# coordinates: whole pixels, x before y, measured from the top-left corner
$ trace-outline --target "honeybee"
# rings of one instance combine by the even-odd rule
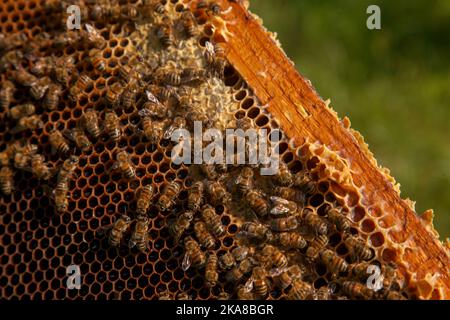
[[[296,202],[287,200],[283,198],[275,196],[271,196],[270,199],[273,204],[274,204],[270,212],[273,215],[282,215],[287,214],[292,215],[296,215],[298,211],[298,206]]]
[[[236,261],[240,262],[241,261],[242,261],[248,256],[251,251],[251,250],[249,247],[242,245],[235,247],[231,252]]]
[[[158,298],[158,300],[173,300],[171,295],[170,292],[166,291],[159,293]]]
[[[89,139],[85,134],[83,129],[79,127],[76,127],[70,130],[65,130],[63,131],[63,135],[76,144],[76,145],[81,151],[86,152],[92,145],[91,141]]]
[[[149,249],[148,241],[148,237],[149,221],[148,217],[143,215],[138,215],[134,231],[129,241],[129,247],[131,248],[135,246],[142,252],[144,252]]]
[[[291,231],[297,229],[298,225],[297,218],[294,216],[289,216],[287,217],[272,219],[270,222],[270,227],[273,231],[282,232]]]
[[[87,31],[85,39],[88,43],[93,45],[97,48],[99,49],[103,49],[106,45],[106,41],[97,30],[93,26],[89,24],[85,24],[86,29]]]
[[[66,211],[68,207],[69,203],[68,202],[68,195],[69,187],[67,183],[65,182],[60,182],[62,183],[57,183],[55,190],[53,190],[52,197],[54,200],[57,212],[62,213]]]
[[[109,89],[106,93],[105,99],[111,106],[116,107],[118,106],[121,100],[121,97],[124,91],[124,85],[120,82],[114,82],[110,87],[109,85]]]
[[[313,230],[316,234],[323,235],[327,234],[328,230],[328,224],[310,208],[304,208],[302,214],[303,219],[306,225]]]
[[[134,104],[136,95],[138,91],[138,84],[134,81],[130,81],[124,88],[121,98],[122,103],[125,108],[129,108]]]
[[[106,63],[103,57],[102,56],[102,51],[98,49],[94,48],[89,51],[89,60],[95,70],[100,72],[104,72],[106,69]]]
[[[52,152],[53,154],[57,152],[61,153],[62,154],[67,154],[69,151],[69,146],[67,142],[60,131],[58,130],[52,130],[49,134],[49,140],[50,144],[52,147]]]
[[[313,290],[312,286],[308,283],[305,282],[300,279],[295,279],[292,284],[290,291],[289,289],[288,298],[290,300],[305,300],[312,294]]]
[[[30,93],[34,99],[39,100],[44,96],[51,82],[50,78],[46,77],[39,79],[33,83],[30,87]]]
[[[201,221],[197,221],[194,225],[194,230],[196,237],[199,241],[202,246],[207,249],[212,249],[215,245],[215,240],[211,234],[209,232],[206,227],[205,223]]]
[[[215,286],[218,280],[219,275],[217,271],[218,261],[218,259],[215,253],[211,251],[208,255],[205,268],[205,281],[207,285],[207,286],[211,287]]]
[[[58,48],[63,48],[76,43],[82,39],[84,33],[85,33],[84,29],[82,32],[70,30],[69,31],[63,32],[55,37],[53,41],[53,45]]]
[[[64,161],[59,170],[59,172],[57,178],[57,183],[68,183],[68,181],[74,174],[74,172],[79,161],[79,157],[73,155]]]
[[[203,200],[204,186],[203,182],[199,181],[198,181],[193,184],[189,190],[188,197],[188,207],[189,209],[194,211],[198,211],[201,205]]]
[[[299,190],[294,188],[289,187],[277,186],[274,190],[276,195],[281,198],[291,201],[293,201],[298,202],[303,204],[305,201],[305,194]]]
[[[320,251],[327,245],[329,240],[327,236],[325,235],[319,235],[314,238],[314,239],[310,244],[308,248],[307,247],[306,255],[309,260],[313,260],[316,259]]]
[[[186,128],[186,119],[182,117],[175,117],[172,122],[172,123],[167,129],[164,133],[163,138],[163,139],[167,140],[171,138],[174,131],[178,129],[181,129]]]
[[[306,240],[298,233],[296,232],[281,232],[274,235],[274,241],[278,244],[286,248],[295,249],[301,249],[306,248],[307,244]]]
[[[349,265],[348,268],[348,272],[349,276],[355,279],[364,281],[365,280],[366,280],[369,275],[368,273],[368,269],[371,264],[368,262],[361,262],[359,263],[354,263]]]
[[[241,228],[240,228],[242,233],[243,233],[248,237],[263,241],[267,240],[271,240],[273,236],[270,230],[264,225],[260,223],[254,222],[246,222],[242,224]]]
[[[393,290],[384,290],[379,293],[381,293],[381,297],[388,300],[406,300],[406,299],[400,292]]]
[[[335,210],[334,208],[327,211],[327,219],[336,226],[336,230],[346,232],[350,230],[351,225],[350,221],[340,212],[336,209]]]
[[[192,297],[186,292],[178,292],[176,296],[176,300],[192,300]]]
[[[13,189],[13,179],[14,175],[12,170],[9,166],[5,166],[0,169],[0,188],[1,192],[7,195],[11,194]]]
[[[220,265],[221,269],[228,270],[232,268],[236,265],[236,262],[233,256],[230,252],[225,252],[219,259],[219,267]]]
[[[166,185],[159,199],[158,200],[157,205],[160,210],[165,211],[169,209],[175,202],[176,198],[178,195],[180,191],[181,187],[179,183],[174,181],[173,181]]]
[[[158,40],[162,47],[166,49],[174,44],[174,40],[173,38],[171,24],[172,24],[170,18],[166,16],[166,17],[163,18],[163,23],[157,26],[155,30],[155,34]]]
[[[245,275],[251,272],[253,268],[256,264],[256,262],[253,258],[249,257],[247,257],[240,261],[239,265],[232,267],[232,268],[226,275],[226,279],[231,282],[233,283],[238,282],[243,279]]]
[[[57,108],[61,94],[62,94],[62,87],[59,85],[53,83],[49,85],[46,95],[44,96],[43,103],[44,108],[48,110],[53,110]]]
[[[21,150],[20,152],[16,152],[14,155],[14,167],[18,169],[25,170],[30,166],[31,156],[31,155],[23,153]]]
[[[30,70],[31,73],[39,77],[42,77],[50,74],[52,70],[52,66],[53,60],[51,57],[42,57],[37,60],[33,65]]]
[[[0,107],[5,111],[9,111],[9,107],[13,98],[14,93],[16,90],[15,84],[8,80],[5,80],[0,91]]]
[[[155,73],[155,78],[160,84],[164,84],[172,86],[179,86],[181,83],[181,77],[178,71],[175,68],[177,67],[173,64],[169,64],[169,65],[162,67],[158,68]]]
[[[279,288],[283,290],[290,286],[293,282],[293,281],[297,279],[301,279],[303,271],[301,267],[298,265],[293,265],[288,267],[282,268],[275,268],[270,270],[269,275],[270,277],[274,278],[275,283]]]
[[[194,215],[192,211],[187,211],[185,212],[179,216],[177,218],[170,226],[170,231],[171,233],[174,237],[175,243],[179,243],[178,242],[182,235],[189,227]]]
[[[218,181],[207,181],[206,184],[206,189],[210,199],[211,203],[215,205],[224,204],[228,204],[231,200],[231,196],[226,189],[222,182]]]
[[[344,242],[346,246],[353,256],[354,258],[358,257],[364,260],[369,260],[373,257],[374,253],[373,252],[370,248],[366,246],[364,242],[360,240],[353,236],[347,236],[344,241]]]
[[[74,71],[74,62],[75,62],[73,57],[67,56],[69,57],[62,57],[55,60],[50,74],[52,78],[58,82],[61,85],[66,87],[70,80],[71,75]]]
[[[34,105],[30,103],[26,103],[26,104],[17,105],[13,107],[9,110],[9,116],[13,119],[19,119],[23,117],[30,116],[35,113],[35,107]]]
[[[151,204],[151,200],[152,200],[154,194],[153,187],[150,185],[146,185],[140,189],[139,194],[137,201],[136,208],[136,213],[139,215],[145,215],[147,211]]]
[[[230,298],[230,294],[226,293],[228,292],[222,291],[221,291],[217,297],[217,300],[229,300]]]
[[[341,286],[342,290],[345,294],[351,298],[360,299],[368,299],[366,300],[372,299],[374,295],[374,291],[370,289],[365,285],[358,282],[352,281],[344,281]]]
[[[314,300],[331,300],[333,291],[329,286],[323,286],[316,290],[314,294],[313,293]]]
[[[204,253],[200,248],[199,244],[192,238],[192,237],[188,236],[184,239],[185,249],[185,255],[182,263],[182,267],[183,271],[187,271],[191,265],[192,265],[199,268],[203,267],[206,261],[206,258]]]
[[[116,113],[112,111],[105,111],[104,129],[109,136],[114,142],[118,142],[122,135],[122,130],[120,124],[120,120]]]
[[[125,233],[128,229],[131,223],[131,221],[130,217],[124,214],[119,218],[116,221],[113,225],[110,231],[108,239],[110,245],[114,247],[118,246],[122,240]]]
[[[19,32],[21,33],[17,33],[13,34],[7,36],[3,34],[0,35],[0,52],[4,51],[2,52],[8,51],[23,45],[27,41],[27,37],[25,33]]]
[[[205,164],[200,166],[201,171],[202,171],[209,181],[210,180],[214,180],[218,178],[218,172],[216,171],[216,167],[212,164]]]
[[[150,91],[146,90],[146,96],[148,100],[144,103],[143,108],[139,113],[142,116],[151,116],[159,118],[164,118],[167,114],[167,110],[166,106],[161,103]]]
[[[269,257],[270,261],[276,268],[280,268],[281,269],[287,267],[288,263],[287,257],[277,248],[275,246],[269,245],[265,245],[262,250],[262,254],[267,257]]]
[[[31,157],[31,170],[34,175],[38,178],[41,179],[48,180],[51,175],[51,171],[49,167],[45,164],[45,157],[39,154],[33,154]]]
[[[190,83],[203,80],[206,76],[206,74],[205,69],[188,67],[188,68],[183,69],[183,70],[180,76],[181,78],[180,80],[182,84]]]
[[[249,189],[245,194],[245,199],[252,210],[260,217],[265,217],[268,215],[269,211],[269,205],[267,201],[265,199],[262,192],[254,189]]]
[[[11,79],[20,85],[27,87],[30,87],[39,80],[38,79],[33,75],[29,73],[24,69],[22,68],[17,69],[19,70],[15,70],[11,71]]]
[[[205,47],[204,56],[207,63],[211,69],[212,73],[220,78],[223,76],[223,73],[227,63],[226,59],[222,56],[218,55],[215,49],[214,45],[212,45],[208,40],[205,44]]]
[[[239,285],[237,288],[237,298],[240,300],[254,300],[254,296],[252,292],[253,284],[251,286]]]
[[[244,167],[243,167],[235,182],[237,186],[237,190],[239,191],[241,195],[245,195],[253,186],[253,174],[254,176],[253,169],[250,167],[246,166]]]
[[[293,181],[293,185],[300,188],[303,192],[307,194],[311,194],[315,192],[316,188],[316,185],[307,172],[303,171],[302,171],[295,174],[294,177]]]
[[[147,116],[142,118],[142,125],[144,136],[151,142],[149,143],[155,144],[159,142],[163,137],[164,133],[164,130],[170,120],[169,119],[165,119],[161,121],[154,121],[149,117]]]
[[[225,230],[223,226],[220,218],[216,213],[214,209],[214,208],[209,205],[205,205],[202,209],[201,215],[203,220],[209,229],[213,234],[214,236],[219,237],[224,234]]]
[[[346,272],[348,268],[348,264],[345,261],[345,260],[338,256],[332,251],[328,249],[327,249],[320,252],[320,257],[322,262],[326,265],[328,270],[336,275],[340,273]]]
[[[193,15],[191,11],[184,11],[181,16],[181,20],[187,37],[194,37],[197,33],[197,29],[195,17]]]
[[[237,129],[241,129],[244,131],[246,131],[253,128],[253,124],[251,119],[247,118],[236,119],[236,127]]]
[[[28,130],[34,130],[42,128],[44,125],[43,121],[42,121],[38,115],[30,115],[32,116],[28,116],[20,118],[17,123],[16,127],[14,127],[11,131],[12,134],[14,134]]]
[[[118,152],[116,156],[116,162],[112,165],[112,170],[118,170],[122,172],[124,176],[128,179],[134,179],[136,176],[136,171],[134,166],[131,161],[130,156],[125,150],[121,150],[123,151]]]
[[[69,94],[70,98],[74,101],[76,101],[79,95],[83,92],[91,85],[93,81],[89,76],[85,75],[81,75],[78,79],[78,80],[69,90]]]
[[[159,14],[164,14],[166,10],[165,5],[162,1],[155,1],[153,5],[153,11]]]
[[[99,126],[98,115],[97,111],[90,109],[83,113],[82,117],[80,119],[84,127],[88,132],[88,133],[97,140],[100,135],[101,131]]]
[[[401,289],[399,283],[395,280],[397,280],[396,266],[392,263],[387,263],[389,264],[384,265],[382,269],[383,273],[383,281],[382,279],[383,288],[388,289],[389,291],[393,290],[397,290]]]
[[[284,186],[289,186],[293,184],[294,178],[287,165],[282,161],[280,161],[279,164],[279,169],[276,175],[275,174],[275,178],[279,185]]]
[[[253,281],[253,289],[256,295],[260,298],[264,298],[268,295],[269,288],[267,280],[267,274],[266,270],[261,267],[257,266],[253,268],[253,270],[252,275],[250,279],[252,279],[249,281]]]

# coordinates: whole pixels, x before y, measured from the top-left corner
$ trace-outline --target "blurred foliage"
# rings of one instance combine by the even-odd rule
[[[402,197],[416,200],[416,211],[420,213],[429,208],[435,209],[435,226],[441,234],[441,240],[450,235],[450,112],[450,0],[427,1],[423,0],[408,1],[342,0],[252,0],[250,9],[264,19],[264,24],[268,29],[277,33],[284,50],[295,63],[300,73],[312,81],[314,86],[324,99],[331,98],[331,104],[341,118],[346,115],[351,119],[353,128],[361,132],[381,165],[391,168],[391,173],[401,185]],[[381,9],[382,30],[370,30],[366,29],[367,7],[376,3]]]

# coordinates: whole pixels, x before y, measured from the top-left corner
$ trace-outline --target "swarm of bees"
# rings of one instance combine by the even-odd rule
[[[201,16],[217,17],[224,11],[215,1],[197,1],[195,14],[187,8],[168,1],[145,0],[130,4],[114,1],[86,1],[80,3],[83,29],[50,34],[43,32],[37,42],[29,41],[22,33],[0,36],[0,69],[2,80],[0,91],[0,114],[13,136],[0,153],[0,193],[8,197],[15,191],[15,175],[18,170],[27,172],[43,184],[57,215],[71,214],[76,199],[72,197],[73,186],[84,166],[100,145],[110,144],[110,160],[103,163],[110,181],[129,185],[134,194],[124,212],[114,212],[113,223],[99,228],[108,246],[120,250],[124,246],[133,254],[147,255],[153,252],[149,235],[158,217],[164,217],[163,230],[170,236],[167,246],[180,247],[179,269],[186,274],[196,272],[202,276],[204,287],[212,291],[217,299],[268,299],[275,290],[285,299],[403,299],[394,267],[378,263],[383,277],[383,289],[376,291],[367,287],[368,271],[375,258],[375,251],[356,234],[348,212],[335,200],[324,204],[320,213],[308,202],[318,191],[317,182],[308,170],[295,171],[282,161],[275,176],[262,176],[258,173],[261,166],[216,164],[194,165],[189,166],[189,185],[184,178],[166,176],[162,183],[157,182],[155,176],[139,171],[152,165],[136,161],[136,148],[127,142],[130,134],[146,145],[146,150],[170,151],[172,134],[178,129],[193,131],[193,121],[201,121],[208,129],[216,124],[211,114],[196,107],[194,88],[218,82],[224,86],[227,53],[222,43],[209,40],[200,45],[198,40],[204,35],[198,21]],[[128,53],[128,61],[111,68],[105,54],[109,39],[97,26],[112,19],[117,23],[135,29],[145,23],[151,26],[147,36],[159,57],[154,59],[138,52]],[[197,53],[196,62],[182,67],[170,54],[183,49],[187,41],[193,42]],[[96,105],[80,106],[80,102],[98,85],[97,78],[109,78]],[[44,7],[46,13],[61,18],[65,25],[67,1],[47,1]],[[177,292],[161,290],[154,294],[162,300],[176,299],[187,300],[192,298],[192,291],[189,287]],[[70,124],[51,120],[56,111],[82,110]],[[78,56],[62,54],[66,47],[85,48],[85,61],[90,67],[82,70]],[[338,253],[331,238],[339,233],[346,254]],[[254,126],[247,117],[236,120],[236,128],[246,129]],[[230,231],[226,220],[229,216],[238,227],[236,235]],[[232,234],[232,245],[224,247],[223,243]],[[324,275],[317,277],[316,268],[325,269]],[[32,143],[29,135],[41,137]]]

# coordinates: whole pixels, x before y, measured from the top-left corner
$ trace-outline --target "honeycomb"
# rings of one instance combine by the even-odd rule
[[[0,151],[6,152],[15,143],[38,146],[34,153],[43,155],[50,174],[39,177],[31,162],[20,168],[14,156],[1,165],[13,171],[13,190],[3,190],[0,200],[0,297],[8,299],[220,299],[224,298],[253,299],[375,299],[442,298],[441,289],[433,287],[434,279],[419,280],[400,271],[408,267],[398,263],[398,245],[390,237],[400,222],[384,212],[383,205],[371,206],[364,202],[364,187],[355,185],[348,161],[319,141],[295,144],[249,84],[222,52],[230,35],[223,18],[231,13],[224,2],[167,0],[155,1],[134,0],[100,1],[26,1],[4,0],[0,3],[2,108],[0,112]],[[261,176],[255,166],[231,165],[223,168],[173,163],[171,153],[175,144],[167,138],[146,134],[145,121],[153,96],[164,109],[160,119],[152,113],[151,128],[162,122],[166,131],[178,121],[192,132],[192,119],[200,119],[217,129],[234,128],[246,123],[249,127],[268,129],[270,139],[281,137],[275,150],[282,162],[278,176]],[[262,201],[274,209],[283,166],[289,177],[307,177],[307,183],[287,188],[295,193],[295,228],[289,229],[289,234],[299,236],[304,242],[290,249],[291,242],[282,242],[278,227],[290,216],[270,214],[259,216],[248,199],[249,190],[240,193],[238,182],[245,167],[253,172],[253,185],[258,187]],[[202,202],[214,211],[213,219],[224,231],[216,234],[203,215],[204,208],[191,210],[190,197],[197,182],[207,187],[214,182],[220,182],[232,199],[224,203],[214,200],[215,192],[205,192]],[[144,212],[149,222],[144,251],[130,245],[138,218],[140,196],[145,186],[152,186],[154,194]],[[79,157],[67,182],[67,208],[60,211],[55,195],[61,169],[71,156]],[[377,265],[385,277],[383,290],[375,292],[364,287],[367,276],[356,275],[357,266]],[[36,107],[33,113],[43,122],[34,128],[22,130],[19,119],[11,117],[13,107],[31,103]],[[42,96],[36,93],[39,83],[19,79],[18,72],[37,74],[39,62],[49,60],[51,71],[35,78],[51,79]],[[81,9],[82,30],[67,31],[65,26],[68,16],[65,9],[70,4],[77,4]],[[132,222],[117,247],[110,244],[111,231],[125,214]],[[81,289],[66,289],[67,268],[72,265],[80,266],[82,281]],[[119,119],[120,139],[113,140],[104,126],[106,112],[114,112]],[[68,153],[56,152],[49,135],[56,130],[63,132],[69,147]],[[169,210],[162,210],[159,201],[173,182],[180,187]],[[173,228],[180,216],[193,210],[193,218],[178,240],[174,235]],[[128,153],[133,177],[129,178],[117,168],[117,154],[122,151]],[[200,244],[198,248],[205,257],[202,266],[194,266],[196,254],[186,254],[189,238]],[[65,134],[75,132],[78,127],[93,145],[83,149]],[[101,130],[98,134],[86,126],[87,110],[96,110]],[[253,223],[272,230],[259,241],[245,227]],[[205,220],[208,234],[213,235],[213,245],[205,245],[196,226]],[[9,82],[15,84],[7,107],[3,95]],[[217,281],[208,286],[207,272],[211,269],[217,272]],[[337,219],[349,225],[343,228],[331,218],[331,208],[337,208]],[[53,109],[45,100],[55,90],[58,97]],[[244,247],[248,249],[247,258],[242,261],[235,252]],[[56,70],[58,64],[69,74],[61,80]],[[311,255],[318,239],[325,239],[326,243]],[[242,277],[234,281],[230,278],[237,269],[242,270]],[[309,218],[327,226],[323,233]],[[358,241],[359,250],[348,244],[349,238]],[[220,260],[216,269],[210,261],[215,255]],[[302,275],[293,277],[296,265]],[[250,261],[251,268],[244,269],[244,261]],[[224,261],[230,256],[230,266]]]

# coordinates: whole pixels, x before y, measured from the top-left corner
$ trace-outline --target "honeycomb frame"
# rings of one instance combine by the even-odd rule
[[[169,227],[178,214],[186,209],[186,199],[196,173],[185,165],[175,165],[170,162],[171,143],[150,144],[139,132],[140,120],[138,111],[145,99],[139,94],[133,107],[115,110],[120,119],[124,137],[115,144],[103,132],[88,152],[73,151],[80,159],[70,184],[68,211],[60,215],[53,211],[54,205],[42,182],[28,172],[17,170],[14,177],[15,189],[11,195],[3,195],[0,199],[0,237],[4,246],[0,247],[0,296],[9,299],[154,299],[168,290],[173,296],[186,291],[194,299],[216,299],[223,290],[232,296],[236,294],[234,287],[225,281],[225,272],[220,273],[219,284],[211,288],[204,287],[204,270],[190,269],[182,271],[183,247],[175,243],[170,235]],[[310,196],[307,204],[320,216],[327,204],[340,204],[352,222],[351,232],[367,242],[375,251],[374,261],[380,265],[392,262],[398,266],[398,275],[406,285],[405,294],[412,298],[448,298],[449,272],[443,268],[449,261],[448,253],[438,241],[427,221],[416,217],[412,205],[401,199],[395,182],[383,168],[379,168],[360,135],[352,130],[347,119],[340,121],[328,105],[319,98],[307,81],[300,77],[279,47],[275,39],[263,29],[258,18],[249,13],[242,2],[220,1],[222,13],[216,16],[195,8],[198,2],[169,0],[162,3],[176,14],[181,6],[192,9],[197,20],[199,59],[207,41],[224,43],[229,66],[225,70],[223,82],[208,84],[228,99],[228,109],[222,110],[215,124],[229,123],[244,118],[249,119],[254,127],[281,130],[284,134],[278,148],[279,155],[293,173],[308,169],[317,185],[318,192]],[[65,158],[52,153],[48,136],[52,129],[74,129],[85,110],[94,109],[100,112],[108,108],[105,99],[108,90],[118,78],[119,67],[126,65],[138,56],[142,45],[138,42],[146,28],[120,21],[93,24],[107,42],[100,57],[105,61],[105,70],[98,73],[89,57],[90,46],[85,44],[69,45],[63,49],[43,46],[35,49],[42,56],[73,57],[76,74],[89,74],[95,83],[72,100],[67,87],[55,111],[47,111],[38,103],[36,112],[45,124],[43,128],[14,134],[9,132],[17,123],[9,121],[0,123],[0,151],[14,140],[25,140],[37,145],[52,168],[58,168]],[[104,228],[111,225],[122,214],[136,211],[137,189],[151,183],[158,194],[171,181],[181,182],[182,189],[172,212],[160,212],[153,204],[147,213],[150,219],[149,243],[150,251],[145,253],[122,246],[117,250],[109,246]],[[4,1],[0,6],[1,33],[10,34],[25,33],[31,39],[45,32],[60,34],[62,17],[50,22],[43,13],[45,1]],[[232,214],[241,208],[225,208],[219,205],[215,208],[226,231],[215,248],[218,256],[235,248],[241,217]],[[118,148],[128,150],[138,178],[130,181],[110,171]],[[83,276],[83,284],[80,290],[68,290],[64,287],[67,267],[72,264],[79,265]],[[333,276],[319,263],[313,267],[311,284],[317,289],[326,285]],[[341,257],[351,261],[338,233],[330,233],[330,246]],[[272,287],[267,299],[286,299],[289,292]],[[29,101],[22,87],[14,96],[12,104],[17,105]],[[167,54],[159,52],[161,61],[171,58],[171,48]],[[149,49],[147,59],[159,55]],[[2,82],[10,76],[8,71],[1,74]],[[275,76],[281,72],[275,68],[283,70],[286,78]],[[139,5],[140,1],[132,0],[129,5]],[[5,120],[6,112],[2,109],[0,117]],[[128,1],[119,1],[123,8]],[[22,66],[30,69],[31,62]],[[277,61],[272,65],[266,61]]]

